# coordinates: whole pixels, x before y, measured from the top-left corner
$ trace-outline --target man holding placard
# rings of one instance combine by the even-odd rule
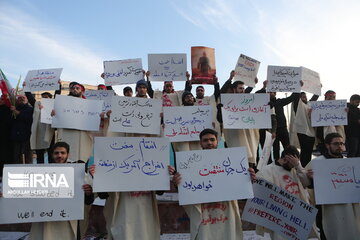
[[[257,129],[242,129],[236,128],[238,129],[223,129],[224,136],[226,145],[229,147],[238,147],[242,146],[247,148],[248,160],[251,165],[255,166],[256,162],[256,157],[259,140],[259,134]],[[236,81],[231,84],[231,81],[235,74],[233,70],[230,74],[230,78],[226,81],[220,91],[221,93],[242,94],[251,92],[253,88],[249,87],[245,88],[244,82],[240,81]],[[223,107],[223,103],[217,106],[218,110],[217,115],[217,120],[221,123],[223,123],[222,112],[221,108]],[[258,79],[257,78],[253,80],[257,83]]]
[[[293,121],[291,121],[293,129],[297,135],[300,146],[301,152],[300,159],[302,166],[306,166],[311,159],[312,151],[314,146],[315,140],[315,130],[312,126],[311,121],[309,114],[311,108],[310,103],[308,103],[307,97],[305,92],[300,93],[300,99],[294,102],[292,106],[292,117]],[[312,102],[317,100],[319,96],[314,94],[309,101]]]
[[[16,101],[15,106],[11,105],[10,109],[12,112],[12,119],[10,136],[12,141],[13,147],[13,163],[19,164],[23,163],[23,155],[24,157],[25,163],[31,163],[32,159],[32,155],[30,147],[30,141],[32,120],[33,111],[33,107],[29,105],[28,98],[24,95],[16,95]]]
[[[34,97],[31,92],[25,92],[30,104],[34,107],[33,116],[33,120],[31,130],[31,136],[30,140],[31,150],[35,150],[36,152],[37,163],[44,163],[44,154],[46,150],[48,154],[48,162],[51,163],[51,154],[50,152],[51,148],[50,144],[54,142],[54,130],[51,126],[51,124],[41,122],[42,118],[42,109],[44,108],[41,101],[37,101]],[[41,98],[51,101],[53,101],[51,92],[41,92]],[[55,96],[56,94],[61,95],[61,83],[59,79],[60,88],[55,91]],[[23,83],[24,89],[26,85],[26,82]]]
[[[318,144],[320,152],[326,151],[324,140],[325,136],[329,134],[330,133],[336,132],[340,134],[343,138],[344,139],[346,139],[345,130],[344,125],[333,125],[331,126],[321,126],[316,128],[316,137],[319,144]],[[324,96],[324,100],[327,101],[335,101],[336,99],[336,92],[332,90],[328,90],[325,94]],[[345,111],[344,114],[346,114]]]
[[[92,150],[92,137],[90,132],[81,130],[62,128],[58,128],[57,133],[58,131],[56,142],[61,141],[69,143],[71,147],[71,156],[75,159],[81,159],[87,161],[91,154]],[[85,88],[81,83],[73,82],[69,85],[70,89],[69,96],[77,98],[85,98],[84,95]],[[55,114],[63,114],[61,113],[57,113],[53,111],[51,116],[55,116]],[[100,121],[100,115],[99,118]]]
[[[31,227],[30,234],[30,239],[64,239],[75,240],[80,238],[78,234],[80,226],[78,220],[72,220],[58,221],[51,220],[44,222],[33,222]],[[70,162],[69,157],[69,145],[64,142],[59,142],[54,145],[52,152],[52,156],[54,163],[61,164],[65,164]],[[94,198],[91,185],[89,184],[91,179],[84,179],[87,183],[82,185],[82,188],[85,194],[85,204],[90,204],[93,202]],[[50,219],[52,217],[59,220],[59,216],[53,216],[55,211],[53,210],[50,212],[44,212],[40,213],[40,217],[44,217],[46,219]],[[59,214],[65,219],[69,217],[69,216]],[[49,206],[50,209],[55,206]],[[41,182],[41,179],[36,179]],[[1,198],[2,193],[0,193]],[[56,176],[55,179],[56,182]]]
[[[262,168],[257,174],[257,178],[262,178],[278,186],[307,203],[309,203],[308,196],[307,192],[305,188],[310,185],[310,181],[306,175],[306,171],[302,166],[300,160],[300,156],[299,152],[296,147],[289,145],[283,151],[280,158],[275,161],[275,164],[270,164]],[[271,238],[274,239],[284,239],[279,234],[272,231],[270,231]],[[261,226],[257,225],[257,233],[263,235],[264,231],[269,231],[269,230]],[[312,234],[316,234],[316,229],[314,225]]]
[[[229,201],[206,203],[200,204],[184,205],[184,208],[190,219],[190,224],[191,240],[216,240],[221,239],[234,240],[243,239],[242,227],[239,208],[236,200]],[[200,144],[203,150],[217,149],[218,144],[218,139],[217,132],[211,129],[204,129],[200,134]],[[181,180],[181,175],[171,166],[169,166],[169,173],[173,176],[173,180],[176,185],[179,185]],[[254,170],[251,168],[248,169],[252,180],[256,178]]]
[[[319,213],[322,218],[321,224],[323,229],[322,236],[329,240],[334,239],[358,239],[360,235],[360,203],[344,203],[342,204],[325,204],[321,205],[321,213],[319,210]],[[331,159],[338,159],[343,158],[344,147],[345,145],[344,140],[339,133],[331,133],[326,136],[324,141],[326,150],[323,155],[311,161],[306,168],[309,169],[308,174],[310,178],[316,177],[317,171],[312,172],[313,161],[323,161],[325,165],[327,161],[331,161]],[[347,172],[349,171],[343,170],[339,175],[335,172],[330,174],[338,176],[337,178],[341,178],[341,176],[345,176],[347,179]],[[336,180],[340,182],[342,181],[335,179],[332,185],[336,184]],[[314,187],[316,188],[316,182]]]
[[[123,191],[121,192],[114,192],[102,193],[103,197],[106,198],[106,203],[104,207],[104,216],[105,216],[108,234],[108,239],[120,239],[135,240],[140,239],[145,240],[160,239],[160,223],[156,197],[155,196],[155,191]],[[149,83],[143,79],[136,82],[136,98],[148,98]],[[149,136],[146,134],[142,134],[130,132],[124,133],[118,133],[108,132],[107,135],[118,136],[144,137]],[[92,165],[89,170],[91,175],[94,176],[96,169],[95,165]]]

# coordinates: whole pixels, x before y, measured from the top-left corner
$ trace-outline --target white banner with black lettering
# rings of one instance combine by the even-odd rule
[[[0,224],[35,222],[63,221],[83,219],[84,215],[84,192],[82,188],[84,181],[85,168],[84,164],[58,164],[42,165],[33,165],[30,167],[22,165],[5,165],[3,173],[3,193],[4,197],[0,199]],[[73,191],[69,190],[72,185]],[[73,174],[70,179],[70,172]],[[67,190],[66,185],[70,185]],[[9,196],[14,198],[4,198]],[[19,198],[27,196],[29,198]]]

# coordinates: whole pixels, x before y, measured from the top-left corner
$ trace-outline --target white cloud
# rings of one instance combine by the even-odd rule
[[[244,30],[244,26],[241,22],[237,12],[232,8],[233,4],[228,1],[217,0],[201,1],[195,1],[189,0],[187,1],[181,1],[181,7],[179,3],[172,2],[175,9],[179,14],[192,24],[205,30],[213,31],[212,27],[216,30],[222,30],[224,29],[230,32],[238,33],[243,30]]]
[[[20,10],[10,6],[2,5],[2,13],[0,16],[0,40],[3,47],[0,48],[3,53],[0,57],[1,68],[8,74],[9,78],[21,75],[26,75],[27,71],[33,69],[60,67],[64,68],[62,76],[62,80],[77,81],[84,83],[97,84],[101,79],[99,76],[103,69],[102,64],[103,58],[89,47],[85,46],[78,40],[76,39],[80,37],[60,30],[58,26],[52,26],[42,22]]]
[[[345,4],[339,3],[332,1],[327,2],[297,1],[292,4],[283,4],[278,11],[268,11],[260,6],[256,7],[258,11],[259,20],[257,30],[265,45],[280,61],[279,65],[284,64],[294,66],[305,66],[319,72],[323,85],[323,91],[330,89],[337,91],[339,98],[348,99],[352,94],[360,92],[356,79],[358,65],[357,61],[360,54],[360,34],[357,30],[360,19],[358,13],[360,9],[359,3],[354,1],[350,1]],[[352,89],[349,93],[349,86]],[[276,62],[271,62],[271,64],[276,64]]]
[[[348,99],[351,94],[358,93],[360,89],[356,83],[357,79],[358,58],[360,54],[360,33],[357,26],[360,21],[360,1],[350,0],[343,3],[335,0],[323,1],[316,1],[308,0],[267,2],[261,1],[229,1],[211,0],[209,1],[188,1],[176,7],[177,11],[187,20],[199,27],[210,26],[219,31],[227,30],[228,34],[217,38],[226,38],[227,46],[236,49],[229,41],[239,45],[239,40],[255,36],[254,41],[248,40],[242,50],[246,49],[247,45],[253,49],[257,49],[256,55],[262,63],[259,73],[260,79],[265,79],[267,65],[305,66],[320,73],[324,91],[331,89],[336,90],[339,98],[344,98]],[[235,54],[228,51],[224,56],[233,59]],[[226,58],[219,61],[226,62]],[[348,91],[351,86],[351,92]]]

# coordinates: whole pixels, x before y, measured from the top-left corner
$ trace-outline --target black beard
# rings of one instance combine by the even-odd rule
[[[287,165],[282,165],[283,168],[288,171],[291,171],[292,168]]]
[[[72,92],[71,93],[70,91],[69,96],[80,97],[81,97],[81,93],[77,94],[77,95]]]
[[[184,102],[183,105],[186,106],[194,106],[194,103],[188,103]]]
[[[272,102],[276,101],[276,97],[274,96],[270,96],[270,101]]]
[[[324,155],[326,158],[343,158],[343,155],[340,153],[341,154],[330,152],[331,151],[326,151]]]

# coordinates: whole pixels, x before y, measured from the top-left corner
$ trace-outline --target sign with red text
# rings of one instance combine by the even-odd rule
[[[189,151],[176,152],[176,160],[177,170],[181,175],[181,181],[178,186],[179,194],[179,204],[182,205],[233,200],[251,198],[253,197],[253,193],[250,175],[248,168],[247,152],[245,147],[235,147],[235,148]]]
[[[347,106],[347,100],[326,100],[324,101],[309,101],[308,105],[310,105],[312,110],[311,113],[311,124],[313,127],[324,126],[329,126],[348,125],[348,114],[346,110]]]
[[[122,137],[96,137],[94,143],[94,163],[96,166],[96,171],[94,177],[93,187],[95,192],[108,192],[131,191],[170,190],[168,169],[169,161],[169,141],[165,138]]]
[[[149,81],[185,81],[187,80],[186,76],[187,64],[186,58],[186,54],[148,54],[148,69],[150,72]]]
[[[268,82],[266,91],[269,92],[301,92],[301,86],[300,81],[302,80],[301,73],[301,69],[300,67],[278,66],[270,66],[269,64],[267,72],[267,78]]]
[[[241,54],[236,65],[235,70],[235,74],[233,80],[234,81],[240,81],[244,82],[244,84],[251,87],[255,87],[255,78],[257,77],[258,69],[259,71],[260,62],[256,60],[242,54]]]
[[[39,170],[49,168],[54,170],[46,170],[48,174],[52,174],[62,168],[71,168],[73,173],[73,192],[66,192],[73,196],[70,198],[66,198],[60,197],[60,188],[58,187],[52,190],[49,189],[45,190],[44,187],[64,181],[59,178],[60,174],[56,176],[56,182],[54,174],[51,179],[52,180],[37,176],[34,182],[35,173],[30,170],[26,170],[25,165],[5,165],[3,177],[4,185],[8,183],[13,186],[9,189],[13,191],[20,188],[17,187],[27,185],[27,190],[23,190],[22,196],[27,191],[31,194],[30,198],[10,198],[0,198],[0,224],[35,222],[64,221],[84,219],[84,192],[82,188],[84,181],[85,168],[84,164],[51,164],[47,165],[42,164],[40,165],[32,165],[31,168],[38,168]],[[11,169],[17,167],[24,169],[22,176],[8,175],[12,173]],[[34,186],[37,185],[44,185],[40,188]],[[34,198],[35,195],[42,198]],[[11,183],[6,180],[10,179]]]
[[[221,94],[221,102],[223,105],[222,110],[222,114],[223,124],[225,129],[259,129],[263,128],[267,129],[271,128],[271,113],[269,103],[270,98],[269,94],[263,93],[258,94]]]
[[[272,230],[288,239],[307,239],[311,230],[317,213],[317,209],[291,194],[285,190],[263,179],[259,178],[253,183],[254,198],[247,200],[245,207],[243,211],[242,220],[243,220],[257,224]]]
[[[212,128],[212,106],[184,106],[182,107],[166,107],[163,109],[164,113],[164,121],[165,127],[164,132],[164,136],[170,139],[171,143],[172,142],[199,141],[199,136],[200,132],[206,128]]]
[[[135,58],[137,59],[132,59],[112,61],[104,61],[104,79],[107,86],[136,83],[138,81],[145,78],[144,77],[141,58]]]
[[[321,85],[319,73],[304,67],[301,67],[301,79],[303,82],[303,86],[300,88],[304,91],[315,94],[319,96],[321,95],[321,91],[322,85]]]
[[[160,134],[160,124],[161,120],[160,116],[161,108],[161,100],[157,99],[132,97],[113,96],[112,101],[112,112],[110,116],[109,131],[116,132],[136,133],[153,134]]]
[[[332,204],[355,203],[360,203],[360,158],[344,158],[342,159],[316,159],[311,162],[314,174],[314,187],[316,204]]]
[[[62,72],[63,68],[57,68],[55,69],[50,69],[30,70],[27,74],[27,75],[25,79],[25,83],[24,90],[26,92],[40,91],[53,90],[58,90],[59,88],[59,84],[60,76]]]

